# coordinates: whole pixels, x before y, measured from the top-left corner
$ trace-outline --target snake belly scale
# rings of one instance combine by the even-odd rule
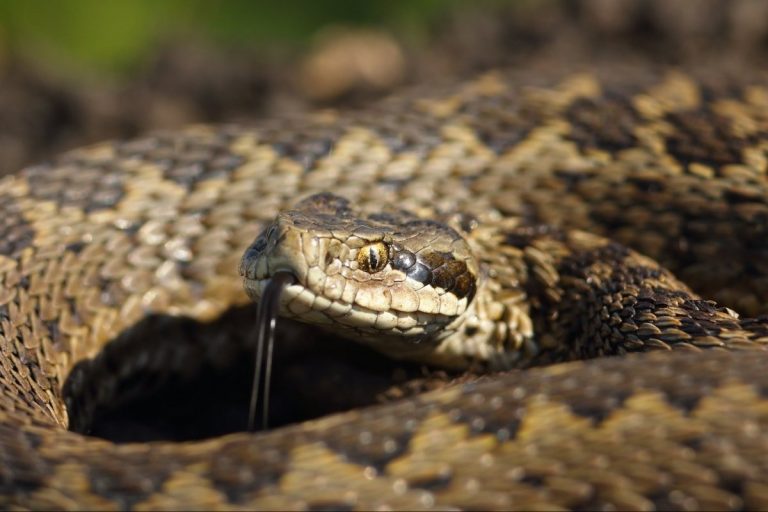
[[[456,86],[399,96],[358,112],[327,112],[263,122],[256,127],[202,126],[76,150],[0,181],[0,507],[15,509],[324,509],[766,509],[768,505],[768,375],[765,371],[768,320],[758,315],[768,309],[768,91],[758,79],[724,86],[674,71],[623,84],[618,78],[575,73],[543,86],[521,76],[498,72]],[[406,239],[372,239],[351,248],[357,270],[374,274],[396,265],[413,281],[426,281],[450,295],[451,304],[436,308],[443,325],[460,316],[447,344],[429,343],[431,319],[413,327],[405,317],[388,320],[403,331],[421,328],[419,350],[404,356],[449,365],[525,366],[558,363],[494,376],[395,403],[353,411],[260,434],[241,433],[195,443],[116,444],[67,431],[70,421],[62,388],[73,366],[97,357],[104,346],[151,313],[191,317],[204,323],[249,300],[235,271],[250,243],[282,212],[295,212],[301,200],[327,191],[314,201],[348,201],[351,214],[385,226],[401,215],[447,229],[453,244],[440,250],[440,263],[421,271]],[[161,368],[185,360],[181,350],[129,362]],[[436,270],[451,267],[450,281]],[[562,362],[601,355],[622,356]]]

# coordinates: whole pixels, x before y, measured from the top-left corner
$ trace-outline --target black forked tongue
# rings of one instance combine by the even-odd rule
[[[296,282],[296,278],[289,272],[282,271],[274,274],[263,290],[258,308],[256,327],[256,350],[254,374],[249,410],[248,425],[248,431],[254,431],[255,418],[263,374],[264,390],[262,401],[262,422],[261,429],[265,431],[268,427],[268,418],[270,387],[275,330],[279,308],[280,300],[283,291],[287,286]],[[264,351],[266,343],[266,361],[264,361]]]

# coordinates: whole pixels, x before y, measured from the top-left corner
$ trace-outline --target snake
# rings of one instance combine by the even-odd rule
[[[0,507],[15,510],[44,509],[541,510],[768,509],[768,316],[768,89],[758,72],[726,80],[715,73],[665,69],[624,76],[597,69],[546,76],[498,69],[457,84],[429,84],[354,110],[323,110],[262,120],[251,125],[199,125],[75,149],[1,179],[0,187]],[[278,272],[294,276],[280,296],[281,313],[310,330],[361,343],[389,357],[458,370],[479,369],[488,375],[410,397],[261,432],[242,432],[191,442],[115,443],[86,434],[95,404],[110,402],[119,383],[137,369],[178,376],[199,367],[199,360],[219,361],[239,338],[211,335],[203,345],[147,339],[147,327],[179,318],[200,331],[257,300]]]

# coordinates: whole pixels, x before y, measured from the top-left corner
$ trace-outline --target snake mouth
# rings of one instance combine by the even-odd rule
[[[294,282],[283,287],[280,299],[280,315],[290,318],[350,334],[364,334],[373,340],[384,339],[398,339],[413,344],[431,336],[453,320],[450,316],[427,313],[419,311],[412,312],[400,311],[391,308],[385,311],[379,311],[365,307],[359,304],[338,299],[331,299],[314,291],[308,286],[303,285],[291,270],[286,269],[278,271],[294,274]],[[244,278],[244,286],[249,296],[259,301],[271,280],[271,276]]]

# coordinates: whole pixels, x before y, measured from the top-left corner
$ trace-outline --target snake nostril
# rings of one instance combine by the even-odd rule
[[[256,269],[258,260],[262,255],[267,246],[266,240],[263,236],[259,236],[246,250],[241,260],[239,271],[240,275],[248,279],[256,279]]]
[[[248,264],[246,268],[245,277],[252,280],[257,279],[257,274],[258,260],[252,258]]]
[[[266,247],[267,243],[266,239],[262,236],[259,236],[251,246],[253,250],[254,251],[259,253],[263,251]]]

